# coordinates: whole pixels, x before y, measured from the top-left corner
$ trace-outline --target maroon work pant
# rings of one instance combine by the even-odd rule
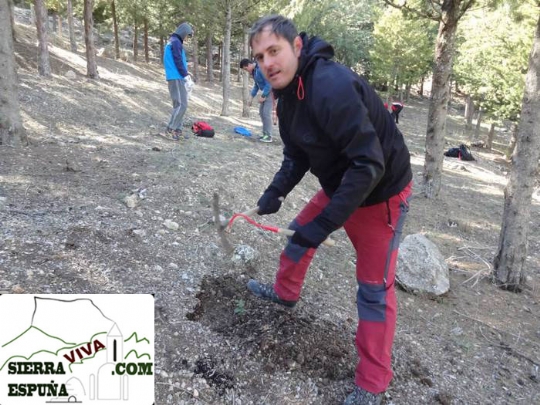
[[[391,354],[396,322],[395,270],[400,239],[411,193],[412,182],[401,192],[382,203],[357,209],[344,224],[344,228],[356,251],[357,256],[356,267],[356,277],[358,282],[357,301],[359,319],[356,336],[356,345],[359,357],[355,380],[356,384],[368,391],[375,393],[384,392],[392,378]],[[309,249],[293,244],[289,240],[280,257],[280,266],[276,276],[275,291],[281,299],[294,301],[299,299],[305,276],[316,249]],[[321,189],[310,201],[288,227],[294,229],[310,221],[321,212],[330,200]]]

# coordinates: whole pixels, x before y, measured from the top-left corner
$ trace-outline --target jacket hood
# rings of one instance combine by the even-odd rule
[[[307,69],[310,65],[320,58],[325,59],[330,59],[334,57],[334,49],[329,43],[315,36],[309,38],[305,32],[299,33],[303,43],[298,71],[297,74],[301,76]]]
[[[289,85],[283,89],[279,90],[274,90],[276,96],[291,92],[291,91],[297,94],[299,99],[304,99],[300,95],[303,91],[303,81],[302,76],[304,76],[309,67],[319,59],[331,59],[334,55],[334,49],[329,43],[315,36],[310,38],[305,32],[298,34],[302,40],[303,44],[299,61],[299,65],[296,73],[293,79]]]
[[[193,35],[193,30],[190,24],[186,23],[181,23],[174,32],[183,42],[187,35]]]

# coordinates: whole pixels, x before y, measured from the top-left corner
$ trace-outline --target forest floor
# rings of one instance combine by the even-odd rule
[[[16,53],[19,77],[20,105],[31,145],[20,149],[0,147],[0,293],[154,293],[156,298],[155,374],[156,404],[340,404],[354,385],[356,307],[355,254],[342,229],[334,234],[338,246],[319,250],[308,273],[301,301],[293,311],[253,299],[244,288],[249,277],[272,282],[284,238],[259,230],[241,221],[227,238],[234,246],[250,246],[256,253],[254,260],[244,261],[225,253],[213,221],[213,193],[218,193],[223,216],[251,209],[281,163],[281,145],[276,130],[274,143],[264,144],[235,134],[231,128],[242,124],[257,135],[262,127],[254,107],[250,119],[241,118],[241,87],[234,80],[229,117],[220,116],[222,99],[220,83],[197,82],[187,113],[188,121],[207,120],[217,129],[213,139],[194,138],[176,144],[156,135],[167,122],[171,104],[161,68],[158,64],[129,63],[98,57],[100,80],[87,80],[84,54],[70,52],[58,44],[50,47],[53,77],[45,80],[37,75],[35,33],[28,25],[17,25]],[[435,300],[398,290],[398,321],[393,352],[395,376],[386,394],[386,404],[540,404],[540,197],[535,193],[531,215],[526,289],[518,294],[497,289],[488,276],[498,242],[508,165],[502,154],[510,134],[498,127],[493,151],[473,148],[474,163],[445,158],[442,192],[436,201],[425,199],[416,185],[404,234],[423,233],[438,246],[450,266],[451,291]],[[420,185],[428,105],[427,100],[418,98],[407,102],[399,124],[411,151],[415,183]],[[309,174],[287,199],[279,213],[260,220],[285,227],[319,186]],[[460,104],[449,109],[447,141],[449,148],[467,140]],[[180,225],[176,231],[163,225],[168,219]],[[129,209],[124,198],[131,197],[136,206]],[[69,69],[77,74],[73,80],[65,76]]]

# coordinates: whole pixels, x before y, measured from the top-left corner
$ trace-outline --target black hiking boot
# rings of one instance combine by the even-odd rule
[[[345,399],[344,405],[380,405],[381,403],[383,394],[374,394],[363,389],[357,386],[353,392]]]
[[[291,308],[296,305],[297,301],[288,301],[280,299],[276,293],[272,284],[267,284],[259,283],[258,281],[251,279],[247,284],[247,288],[256,296],[265,300],[268,300],[287,307]]]

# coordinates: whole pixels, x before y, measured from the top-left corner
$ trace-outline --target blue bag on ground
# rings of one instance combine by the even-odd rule
[[[239,126],[235,127],[234,128],[234,132],[240,134],[244,136],[249,137],[251,136],[251,132],[247,129],[243,127]]]

